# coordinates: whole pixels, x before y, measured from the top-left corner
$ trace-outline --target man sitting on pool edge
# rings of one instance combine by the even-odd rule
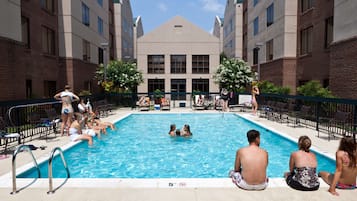
[[[232,179],[233,183],[234,183],[239,187],[246,190],[264,190],[268,185],[268,179],[266,173],[267,168],[268,164],[268,153],[264,150],[259,147],[260,143],[260,133],[255,130],[249,130],[247,133],[248,143],[249,141],[249,146],[241,148],[236,153],[235,166],[234,170],[230,171],[229,175]]]

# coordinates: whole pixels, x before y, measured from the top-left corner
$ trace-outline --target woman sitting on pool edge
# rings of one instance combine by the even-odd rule
[[[357,144],[353,138],[354,137],[344,137],[340,140],[340,144],[336,153],[336,168],[334,173],[331,173],[323,171],[319,172],[319,176],[330,186],[328,190],[332,195],[339,195],[335,188],[342,189],[353,189],[357,188],[356,184],[357,170],[357,152],[356,148]]]
[[[294,152],[290,155],[289,168],[290,171],[284,174],[285,179],[287,184],[294,189],[304,191],[313,191],[318,190],[320,183],[316,172],[317,162],[315,154],[310,151],[311,143],[311,139],[307,136],[301,136],[298,141],[299,150]]]

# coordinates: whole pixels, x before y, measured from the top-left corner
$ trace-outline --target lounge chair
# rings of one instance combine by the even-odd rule
[[[5,147],[4,152],[6,153],[9,140],[13,139],[17,139],[17,140],[20,145],[21,141],[21,134],[17,132],[14,132],[12,131],[13,127],[11,130],[10,126],[8,126],[3,118],[3,117],[0,116],[0,140],[4,140],[5,142]],[[12,142],[11,140],[10,142]]]
[[[141,97],[137,103],[138,106],[140,111],[149,111],[150,109],[150,98],[148,97],[142,96],[144,97]]]
[[[161,98],[161,105],[160,106],[161,110],[170,110],[170,100],[166,98]]]
[[[57,114],[56,110],[53,108],[49,108],[51,109],[46,109],[45,111],[48,118],[48,122],[47,120],[49,126],[52,126],[53,131],[56,136],[56,134],[57,128],[59,123],[61,120],[61,115],[59,114]]]
[[[217,110],[222,110],[222,101],[220,96],[215,96],[214,103],[214,108]]]
[[[229,105],[230,110],[232,110],[237,107],[241,109],[240,111],[245,111],[245,109],[253,107],[252,106],[251,102],[252,96],[250,95],[244,94],[240,94],[238,97],[238,104],[236,105]]]
[[[196,110],[204,110],[206,107],[204,103],[205,97],[204,95],[195,95],[193,101],[194,101],[193,104],[193,108]]]

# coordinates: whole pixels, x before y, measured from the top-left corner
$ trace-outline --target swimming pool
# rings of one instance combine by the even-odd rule
[[[233,168],[236,149],[247,145],[246,132],[251,129],[255,129],[261,131],[261,147],[267,150],[269,154],[268,177],[282,177],[283,172],[287,171],[290,153],[298,148],[296,143],[242,118],[237,115],[229,113],[200,114],[196,113],[190,114],[132,114],[116,123],[117,131],[108,131],[108,135],[102,135],[102,139],[95,139],[93,147],[88,147],[86,142],[77,145],[64,152],[72,178],[226,178],[229,170]],[[169,137],[168,133],[169,127],[174,122],[179,129],[185,124],[190,124],[193,138]],[[318,170],[334,171],[335,161],[317,153],[318,165]],[[67,176],[59,157],[53,161],[53,172],[55,179]],[[37,176],[35,171],[26,171],[17,177],[32,178]],[[42,176],[47,178],[47,163],[42,163],[40,167]]]

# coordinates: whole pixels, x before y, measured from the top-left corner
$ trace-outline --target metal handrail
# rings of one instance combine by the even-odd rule
[[[31,155],[36,168],[38,172],[38,178],[42,177],[41,176],[40,170],[36,160],[29,146],[27,145],[20,145],[15,151],[13,154],[12,161],[12,175],[13,191],[12,190],[11,194],[14,194],[18,192],[16,186],[16,160],[17,154],[23,150],[26,150]]]
[[[18,108],[23,108],[35,106],[39,106],[52,104],[61,103],[61,101],[54,101],[50,102],[38,103],[28,104],[20,105],[12,106],[12,107],[8,109],[7,114],[8,117],[11,124],[12,125],[14,126],[15,125],[13,121],[12,122],[11,114],[12,110]]]
[[[49,187],[49,192],[48,190],[47,194],[52,193],[54,193],[56,189],[54,191],[53,186],[53,178],[52,163],[54,156],[55,152],[58,151],[61,157],[62,161],[67,173],[67,180],[70,176],[70,173],[65,159],[63,153],[62,149],[59,147],[55,147],[51,152],[48,162],[48,169]]]

